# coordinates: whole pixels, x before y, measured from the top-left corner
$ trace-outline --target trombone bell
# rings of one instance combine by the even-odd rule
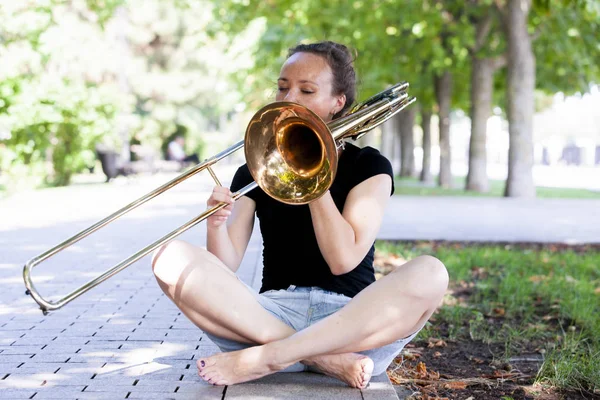
[[[338,161],[337,148],[334,138],[324,121],[310,110],[298,104],[289,102],[277,102],[265,106],[255,114],[248,126],[244,140],[246,161],[250,172],[256,182],[269,196],[283,203],[297,205],[306,204],[322,196],[333,183]]]

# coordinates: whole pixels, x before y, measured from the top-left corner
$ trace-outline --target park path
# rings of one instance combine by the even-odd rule
[[[222,388],[207,385],[196,377],[195,359],[216,352],[216,347],[172,305],[159,289],[150,272],[148,256],[60,310],[43,316],[29,296],[25,296],[21,273],[24,262],[158,186],[172,176],[157,176],[118,180],[108,185],[82,184],[64,188],[23,193],[0,201],[0,388],[0,398],[108,398],[281,399],[396,399],[397,395],[384,374],[373,381],[367,390],[351,389],[329,378],[313,374],[278,374],[251,383]],[[521,201],[509,199],[394,197],[387,210],[380,239],[417,239],[503,241],[600,242],[600,202],[596,200],[549,200]],[[41,265],[33,274],[38,289],[44,296],[63,294],[203,211],[211,185],[206,177],[195,177]],[[261,243],[259,233],[256,228],[239,273],[244,281],[258,289],[261,281]],[[181,235],[182,239],[201,246],[205,244],[204,225],[200,225]],[[223,167],[226,175],[232,168]]]

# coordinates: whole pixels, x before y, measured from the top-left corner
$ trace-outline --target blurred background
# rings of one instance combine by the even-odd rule
[[[416,103],[362,139],[360,144],[378,148],[392,161],[402,193],[467,194],[518,197],[600,197],[600,3],[596,0],[424,0],[330,1],[222,0],[0,0],[0,196],[34,188],[103,181],[185,168],[169,156],[169,144],[178,136],[184,137],[184,152],[205,159],[242,139],[248,121],[258,108],[274,99],[279,70],[289,48],[301,42],[335,40],[355,49],[360,101],[397,82],[408,81]],[[239,165],[244,162],[241,151],[224,162]]]

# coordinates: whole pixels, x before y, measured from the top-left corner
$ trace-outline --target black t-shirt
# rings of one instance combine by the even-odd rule
[[[259,187],[245,195],[255,201],[257,214],[263,239],[263,262],[264,266],[261,293],[273,289],[287,289],[290,285],[301,286],[316,286],[320,288],[353,297],[375,280],[373,265],[374,253],[373,244],[365,257],[355,269],[348,273],[337,276],[332,274],[319,249],[308,205],[287,205],[271,198]],[[342,212],[348,194],[352,188],[367,179],[379,174],[388,174],[393,179],[393,172],[390,162],[375,149],[368,147],[362,149],[347,142],[339,160],[337,174],[329,191],[338,209]],[[237,170],[230,189],[234,192],[244,187],[253,180],[246,163]],[[392,183],[392,195],[395,190]]]

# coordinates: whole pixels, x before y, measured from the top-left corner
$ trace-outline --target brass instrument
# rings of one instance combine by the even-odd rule
[[[60,308],[200,222],[227,205],[223,203],[218,204],[124,260],[55,302],[45,300],[36,290],[31,278],[31,270],[46,259],[72,245],[125,214],[203,170],[208,170],[217,185],[221,185],[211,166],[245,146],[245,157],[250,172],[255,180],[234,194],[234,201],[259,186],[270,196],[279,201],[289,204],[306,204],[322,196],[334,181],[338,160],[338,148],[346,138],[357,139],[415,101],[406,92],[409,83],[400,83],[357,105],[345,116],[326,124],[323,120],[307,108],[296,103],[284,102],[271,103],[258,111],[250,121],[243,140],[220,153],[188,170],[172,180],[56,246],[28,261],[24,267],[23,276],[27,292],[39,305],[44,314]]]

